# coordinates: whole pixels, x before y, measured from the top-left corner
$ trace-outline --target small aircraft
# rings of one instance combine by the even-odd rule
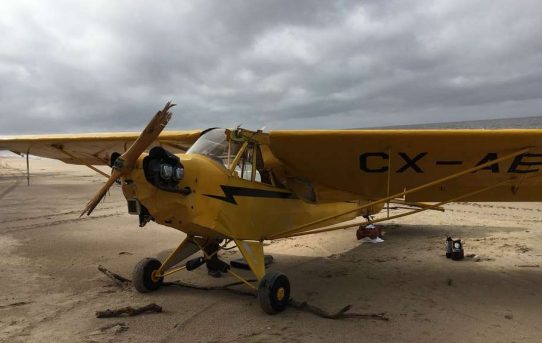
[[[190,271],[205,264],[211,272],[230,274],[255,290],[262,309],[269,314],[280,312],[288,306],[291,285],[286,275],[276,272],[266,272],[263,241],[342,229],[355,225],[341,223],[362,216],[360,224],[374,223],[429,210],[441,210],[443,204],[459,201],[541,201],[542,130],[333,130],[311,131],[252,131],[241,128],[162,132],[171,117],[172,104],[168,102],[152,119],[142,133],[116,133],[0,137],[0,148],[21,154],[29,154],[61,160],[68,163],[85,165],[109,178],[81,213],[89,216],[113,184],[120,183],[131,214],[138,215],[140,227],[151,221],[185,232],[187,236],[163,262],[150,257],[142,260],[134,267],[133,279],[135,288],[142,293],[158,290],[166,276],[185,269]],[[219,258],[219,252],[232,243],[236,245],[257,280],[256,285],[232,270],[231,265]],[[391,203],[399,203],[410,206],[411,210],[395,215],[386,214],[382,217],[374,217]],[[110,176],[93,165],[111,165]],[[199,251],[202,255],[185,261]]]

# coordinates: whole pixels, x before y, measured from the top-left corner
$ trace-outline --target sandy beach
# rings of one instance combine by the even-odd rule
[[[283,272],[291,279],[293,297],[333,312],[346,305],[352,305],[352,311],[366,313],[385,313],[389,321],[354,319],[329,320],[292,308],[274,316],[265,315],[254,298],[222,291],[205,291],[174,287],[166,287],[152,294],[140,294],[133,290],[120,288],[96,269],[100,265],[130,278],[133,266],[144,257],[166,255],[184,237],[183,233],[151,223],[141,230],[136,217],[129,215],[119,187],[113,187],[111,193],[90,217],[79,218],[80,211],[105,178],[86,168],[43,159],[31,159],[31,187],[26,186],[24,158],[0,157],[0,338],[2,342],[324,342],[542,342],[542,203],[460,203],[446,206],[446,212],[427,212],[382,224],[385,242],[378,244],[357,241],[353,229],[275,241],[266,246],[266,252],[276,258],[270,269]],[[95,311],[126,306],[141,306],[152,302],[164,307],[163,313],[106,319],[96,319]],[[457,262],[444,258],[444,238],[449,234],[463,240],[466,254],[478,254],[477,262],[472,258]],[[181,280],[200,285],[219,285],[231,282],[232,278],[214,279],[209,277],[204,268],[172,275],[170,280]],[[240,256],[235,250],[223,256],[226,260]]]

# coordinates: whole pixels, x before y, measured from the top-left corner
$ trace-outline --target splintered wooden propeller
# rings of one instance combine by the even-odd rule
[[[133,168],[140,155],[154,142],[165,127],[170,119],[172,114],[168,111],[175,105],[170,102],[167,102],[163,109],[157,113],[148,124],[137,139],[124,154],[123,154],[115,161],[111,175],[108,180],[91,200],[87,204],[80,216],[86,215],[90,215],[95,208],[106,194],[109,189],[119,177],[127,175]]]

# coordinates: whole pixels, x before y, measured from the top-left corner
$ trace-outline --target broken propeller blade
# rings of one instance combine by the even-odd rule
[[[99,203],[105,196],[110,188],[116,181],[120,175],[119,171],[113,170],[112,174],[108,180],[96,194],[87,204],[85,208],[80,215],[80,217],[86,214],[87,216],[91,214],[95,208]]]
[[[172,114],[168,111],[175,105],[170,102],[167,102],[163,109],[155,114],[155,115],[142,132],[141,134],[125,153],[120,156],[113,167],[121,170],[126,169],[131,170],[137,159],[158,137],[169,121]]]
[[[169,121],[172,115],[169,111],[175,105],[170,102],[167,102],[163,109],[157,112],[136,140],[127,151],[116,159],[112,167],[113,167],[112,173],[108,180],[88,203],[80,216],[86,215],[90,215],[99,203],[105,196],[112,185],[121,177],[128,174],[132,169],[140,155],[156,140]]]

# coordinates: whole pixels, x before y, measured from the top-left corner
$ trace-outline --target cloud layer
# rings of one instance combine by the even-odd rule
[[[90,1],[86,3],[67,1],[3,1],[0,6],[0,134],[88,131],[139,130],[165,101],[172,99],[178,104],[171,128],[182,129],[241,125],[252,128],[344,128],[505,117],[541,115],[542,95],[542,1],[366,1],[204,1],[180,2]]]

